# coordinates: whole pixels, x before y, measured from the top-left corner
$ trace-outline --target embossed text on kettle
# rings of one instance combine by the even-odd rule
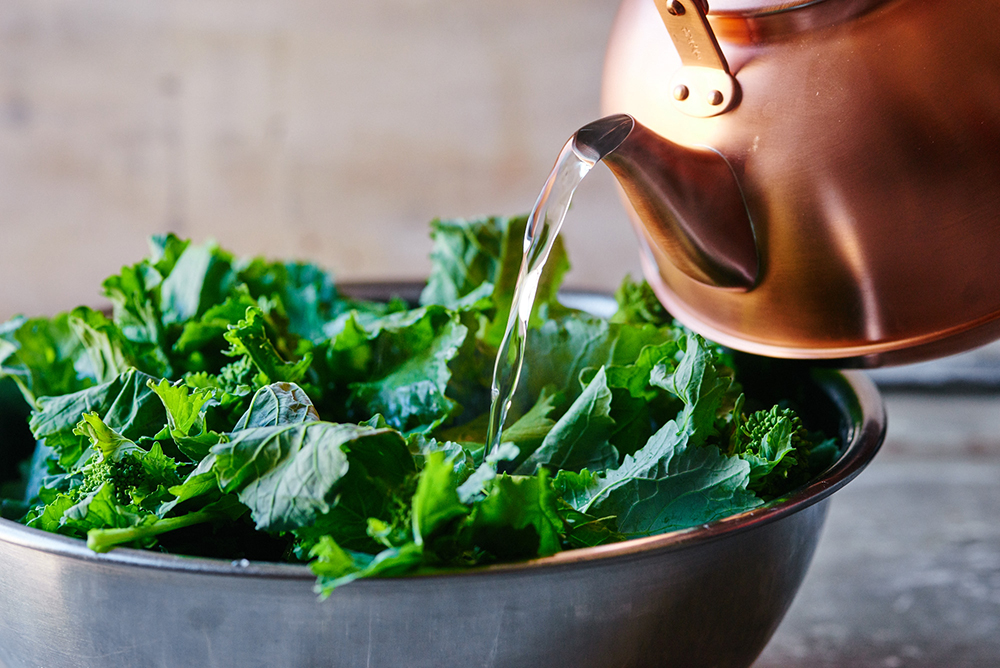
[[[682,27],[681,32],[684,37],[692,55],[698,60],[702,59],[701,51],[698,45],[696,37],[691,29],[687,27]]]

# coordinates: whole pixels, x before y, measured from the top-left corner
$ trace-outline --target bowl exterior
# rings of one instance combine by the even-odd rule
[[[519,569],[355,582],[319,602],[310,577],[300,569],[222,574],[213,569],[199,570],[197,559],[177,570],[50,551],[12,540],[0,541],[0,659],[7,668],[49,667],[135,668],[149,666],[368,666],[372,667],[509,666],[636,667],[669,666],[749,666],[765,645],[791,603],[815,549],[828,501],[824,500],[777,520],[705,542],[608,558]]]

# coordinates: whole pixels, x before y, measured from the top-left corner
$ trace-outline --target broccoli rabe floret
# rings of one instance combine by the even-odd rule
[[[86,494],[98,490],[103,484],[108,483],[113,487],[117,502],[122,505],[130,505],[133,501],[133,494],[145,479],[144,471],[141,463],[136,456],[131,453],[126,453],[118,459],[105,458],[90,464],[83,469],[83,481],[79,491]]]
[[[764,500],[770,500],[806,483],[824,469],[836,454],[835,441],[809,432],[794,409],[776,406],[768,410],[757,411],[742,419],[737,420],[730,442],[729,454],[738,456],[750,464],[750,481],[747,487]]]
[[[791,445],[794,449],[808,440],[808,434],[800,417],[790,408],[781,408],[776,404],[769,410],[755,411],[740,423],[734,435],[736,440],[736,450],[741,451],[751,450],[758,453],[763,440],[778,424],[782,419],[790,421],[790,429]]]

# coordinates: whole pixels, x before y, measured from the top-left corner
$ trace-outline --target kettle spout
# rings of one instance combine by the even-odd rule
[[[754,232],[743,194],[732,168],[722,155],[710,149],[688,148],[675,144],[646,128],[629,115],[620,114],[606,117],[585,126],[574,135],[574,148],[582,155],[595,161],[602,160],[608,165],[635,211],[651,243],[666,255],[677,268],[695,280],[717,287],[745,291],[752,289],[758,278],[759,260]]]

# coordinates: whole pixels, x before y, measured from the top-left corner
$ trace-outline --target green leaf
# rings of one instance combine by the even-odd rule
[[[96,373],[81,343],[69,323],[70,315],[65,313],[52,318],[36,318],[32,319],[16,318],[0,326],[0,378],[9,377],[15,381],[29,405],[37,409],[40,397],[55,396],[79,391],[96,384]]]
[[[169,487],[168,491],[176,498],[160,509],[158,515],[163,516],[178,504],[200,496],[209,495],[214,498],[222,494],[214,468],[215,464],[215,455],[209,454],[203,459],[197,465],[180,484]]]
[[[335,315],[340,305],[332,276],[315,265],[306,263],[287,263],[283,265],[287,278],[279,293],[293,332],[302,337],[317,343],[324,339],[323,325]]]
[[[116,528],[95,527],[87,531],[87,547],[96,552],[106,552],[116,545],[131,544],[146,547],[155,544],[157,536],[179,529],[208,522],[223,521],[233,522],[245,513],[245,509],[233,496],[225,496],[199,510],[174,517],[160,518],[154,515],[144,516],[134,524]]]
[[[750,485],[753,489],[761,479],[767,476],[786,459],[786,455],[795,451],[792,442],[792,422],[786,418],[781,418],[754,446],[738,455],[750,465]],[[794,459],[790,458],[793,464]]]
[[[405,476],[405,463],[409,457],[404,441],[396,432],[352,425],[321,422],[308,422],[299,424],[247,429],[234,433],[231,441],[214,447],[211,452],[216,456],[215,468],[222,491],[238,493],[241,501],[248,506],[259,529],[270,531],[290,530],[311,524],[319,515],[329,513],[339,502],[337,498],[339,484],[350,468],[348,454],[368,470],[396,481]]]
[[[352,338],[359,342],[350,353],[352,360],[346,365],[357,364],[370,380],[350,384],[349,405],[356,417],[366,418],[376,413],[382,414],[390,425],[405,433],[428,432],[440,425],[457,411],[457,404],[446,395],[452,374],[449,364],[456,356],[466,339],[468,329],[454,312],[432,306],[406,313],[393,314],[381,320],[373,331],[345,330],[332,344],[341,356],[347,339]]]
[[[748,462],[751,468],[749,488],[764,500],[770,500],[805,484],[828,466],[836,455],[838,449],[834,440],[824,439],[823,434],[812,434],[807,431],[798,415],[792,409],[776,405],[769,410],[757,411],[745,419],[737,419],[731,439],[730,451]]]
[[[428,283],[420,298],[421,305],[440,304],[454,309],[469,305],[483,296],[490,296],[496,307],[495,317],[481,335],[488,345],[497,346],[503,335],[512,301],[513,291],[523,254],[523,241],[527,216],[510,218],[491,217],[468,220],[436,220],[431,223],[434,244],[431,256],[432,267]],[[570,267],[561,239],[557,239],[542,274],[532,312],[531,326],[537,327],[543,319],[561,311],[556,296],[563,277]]]
[[[193,388],[180,381],[172,385],[167,379],[162,379],[157,383],[148,381],[148,386],[159,398],[167,412],[168,424],[172,432],[177,432],[181,436],[186,436],[199,433],[204,424],[204,417],[203,412],[206,404],[213,400],[213,391]]]
[[[113,485],[106,483],[95,491],[86,495],[65,511],[60,521],[61,525],[82,533],[95,528],[113,528],[134,527],[147,518],[151,521],[156,519],[152,513],[137,512],[135,508],[120,505],[117,501]]]
[[[164,235],[152,235],[149,239],[150,256],[149,261],[161,275],[166,276],[172,272],[181,256],[190,245],[190,240],[182,240],[172,233],[168,233]]]
[[[231,267],[232,258],[212,242],[199,246],[187,245],[160,286],[162,321],[166,324],[182,324],[205,313],[210,307],[223,301],[234,284],[235,277]]]
[[[551,385],[566,393],[569,400],[575,400],[582,390],[580,381],[581,373],[589,367],[595,368],[634,364],[644,347],[659,345],[671,340],[671,332],[660,330],[650,325],[638,326],[615,324],[590,316],[578,315],[544,323],[538,330],[529,330],[522,383],[528,396],[538,396],[544,386]]]
[[[565,503],[560,505],[559,511],[566,528],[565,543],[574,548],[580,548],[593,547],[610,543],[619,542],[627,538],[616,530],[616,518],[612,516],[604,517],[596,517],[578,511]]]
[[[164,351],[154,342],[141,341],[137,342],[127,339],[117,325],[99,312],[85,307],[80,307],[70,312],[69,323],[74,333],[83,345],[89,358],[96,377],[99,382],[105,382],[119,375],[131,367],[152,375],[162,376],[171,373],[171,366]]]
[[[323,328],[326,323],[347,308],[346,300],[339,299],[332,276],[314,264],[295,262],[269,262],[261,258],[235,263],[239,279],[243,281],[254,299],[276,299],[292,333],[317,343],[325,338]]]
[[[205,457],[212,446],[224,440],[224,436],[208,429],[206,425],[206,411],[208,407],[220,403],[214,399],[215,391],[190,387],[181,380],[173,384],[163,378],[159,383],[148,382],[148,386],[159,398],[166,410],[169,434],[179,450],[193,461],[200,461]]]
[[[491,218],[468,220],[455,219],[451,220],[435,219],[430,223],[433,246],[431,253],[432,268],[426,286],[420,296],[420,305],[438,304],[456,309],[468,295],[488,282],[490,290],[499,273],[504,234],[507,228],[507,219]]]
[[[332,579],[338,579],[350,574],[355,573],[362,569],[364,565],[359,565],[349,552],[341,548],[331,536],[325,535],[320,537],[310,549],[309,555],[315,559],[309,566],[317,576]]]
[[[415,470],[414,461],[406,443],[396,431],[383,428],[368,428],[372,437],[358,440],[345,446],[351,467],[337,489],[336,505],[316,519],[314,525],[296,529],[296,535],[301,539],[308,539],[327,534],[331,535],[340,545],[348,549],[374,552],[381,548],[368,531],[373,519],[398,526],[405,525],[405,531],[410,532],[410,518],[401,516],[409,511]]]
[[[665,362],[658,363],[651,372],[650,384],[665,389],[683,401],[685,405],[679,420],[681,429],[690,435],[692,444],[699,444],[716,433],[715,422],[720,408],[727,394],[734,389],[732,378],[727,369],[721,368],[714,357],[714,352],[699,335],[690,334],[686,338],[684,354],[679,364],[675,365]]]
[[[32,414],[29,425],[36,440],[42,440],[57,453],[60,465],[69,470],[80,458],[85,448],[85,440],[73,431],[83,417],[84,413],[96,412],[103,422],[126,438],[136,440],[142,436],[157,433],[168,421],[162,404],[155,393],[148,387],[148,382],[156,380],[134,369],[130,369],[112,381],[70,394],[47,398],[40,402],[40,408]]]
[[[658,327],[669,324],[673,321],[671,316],[659,301],[649,284],[644,280],[640,283],[636,283],[630,276],[626,276],[615,294],[615,298],[618,304],[618,310],[610,317],[610,322],[634,324],[651,324]]]
[[[511,425],[503,430],[501,437],[501,441],[515,443],[520,451],[521,456],[525,458],[535,452],[552,430],[556,423],[553,417],[565,404],[565,397],[562,393],[556,392],[552,386],[545,386],[542,390],[535,404]],[[485,442],[485,424],[482,435],[479,441]]]
[[[548,433],[539,447],[518,469],[517,473],[532,474],[543,466],[555,469],[567,469],[577,471],[584,468],[607,468],[618,463],[618,454],[607,440],[614,426],[610,413],[612,395],[608,387],[604,367],[601,367],[582,393]]]
[[[612,395],[610,414],[615,424],[608,440],[620,454],[631,454],[643,445],[653,433],[654,427],[653,416],[673,416],[683,404],[662,389],[650,384],[651,371],[658,365],[662,365],[663,369],[673,369],[676,365],[676,359],[681,353],[677,341],[670,340],[658,345],[648,345],[642,348],[634,363],[606,366],[607,383]],[[596,374],[598,369],[588,368],[581,373],[581,381],[588,384]]]
[[[148,451],[116,432],[101,421],[95,413],[88,413],[77,427],[76,433],[89,439],[93,450],[98,452],[100,456],[88,458],[82,470],[82,484],[69,490],[71,495],[88,493],[106,484],[112,485],[117,503],[122,506],[128,506],[132,512],[143,514],[154,513],[169,496],[166,488],[176,485],[180,482],[176,462],[164,454],[159,444],[154,442]]]
[[[482,337],[489,345],[499,346],[503,336],[512,304],[514,291],[524,251],[524,238],[527,221],[527,215],[509,219],[504,235],[499,271],[494,281],[493,300],[496,306],[496,315],[488,328],[483,332]],[[540,277],[528,327],[537,328],[547,319],[562,315],[567,311],[558,303],[557,294],[563,278],[571,267],[560,236],[554,242]]]
[[[463,475],[474,468],[474,461],[470,452],[460,443],[444,439],[437,439],[428,437],[424,434],[416,433],[406,437],[407,446],[413,458],[417,471],[421,470],[427,457],[434,452],[442,452],[447,459],[452,461],[456,472]],[[383,418],[383,424],[378,428],[386,426]]]
[[[238,493],[241,501],[248,506],[259,529],[271,531],[289,530],[313,522],[318,514],[329,511],[334,501],[334,490],[349,468],[347,455],[340,446],[358,436],[361,429],[347,425],[314,422],[304,424],[248,429],[236,432],[230,442],[215,446],[212,451],[216,459],[214,467],[222,490],[228,493]]]
[[[666,468],[674,455],[686,449],[690,434],[682,430],[675,421],[670,421],[654,434],[645,445],[633,455],[627,456],[617,469],[607,471],[604,475],[593,475],[582,472],[580,477],[561,476],[560,481],[571,493],[571,497],[564,494],[563,498],[570,502],[575,508],[583,512],[588,512],[592,506],[617,488],[638,479],[658,479],[666,475]]]
[[[484,499],[487,485],[496,478],[499,463],[504,461],[513,462],[519,458],[520,450],[516,445],[503,441],[495,451],[487,454],[482,463],[462,484],[458,486],[457,491],[460,501],[465,504],[469,504]]]
[[[762,501],[746,488],[749,478],[749,464],[737,457],[727,457],[715,446],[676,448],[660,460],[657,478],[632,477],[616,481],[615,485],[604,492],[587,509],[592,514],[617,517],[617,531],[629,537],[645,536],[703,524],[759,506]]]
[[[135,265],[122,267],[120,274],[111,276],[103,282],[104,293],[112,303],[115,324],[119,329],[123,338],[142,351],[151,364],[147,371],[165,375],[170,372],[166,354],[166,337],[159,310],[159,291],[163,278],[161,271],[146,260]],[[161,263],[167,272],[172,266],[169,260]],[[171,241],[167,242],[171,248],[177,240],[173,236]]]
[[[201,350],[211,344],[215,344],[218,350],[224,343],[224,335],[230,327],[236,325],[246,316],[248,308],[257,307],[257,302],[251,298],[246,290],[239,290],[221,303],[211,306],[200,318],[188,320],[184,325],[180,336],[172,348],[178,353],[188,355],[195,351]]]
[[[77,503],[73,496],[63,493],[58,493],[44,505],[29,512],[24,521],[27,526],[54,533],[61,533],[78,536],[82,533],[64,525],[63,518],[67,511]]]
[[[613,364],[606,367],[607,382],[609,387],[627,390],[632,397],[648,402],[659,396],[658,389],[649,382],[653,369],[659,366],[662,372],[675,369],[677,364],[677,358],[682,354],[677,341],[669,340],[662,343],[643,346],[635,359],[626,364]],[[597,373],[597,369],[586,369],[580,379],[586,384]]]
[[[413,540],[418,545],[423,545],[426,538],[431,536],[438,530],[459,518],[467,516],[469,509],[460,502],[457,490],[459,480],[455,473],[454,462],[445,458],[444,452],[433,452],[427,458],[423,469],[420,473],[417,489],[412,499],[412,514]]]
[[[651,374],[651,382],[670,391],[684,402],[684,408],[676,421],[667,422],[635,455],[626,456],[621,466],[601,476],[565,477],[559,480],[565,499],[578,510],[599,516],[617,516],[618,532],[632,536],[648,535],[704,523],[754,507],[762,502],[748,489],[750,465],[738,457],[727,457],[715,445],[701,445],[715,432],[714,424],[723,394],[731,388],[731,379],[717,368],[712,351],[699,337],[692,335],[687,338],[684,356],[674,372],[668,373],[666,363],[659,363]]]
[[[738,457],[726,457],[716,446],[690,446],[691,433],[672,421],[665,424],[635,456],[628,456],[619,468],[599,477],[586,473],[576,477],[565,475],[558,479],[563,498],[578,510],[599,516],[617,516],[617,531],[630,536],[649,535],[709,522],[760,505],[761,501],[747,489],[750,465]]]
[[[249,307],[246,311],[245,319],[239,321],[236,326],[231,326],[224,336],[231,346],[227,354],[232,356],[246,355],[260,372],[266,377],[268,382],[284,382],[295,383],[302,379],[309,367],[312,360],[312,355],[307,353],[299,362],[287,362],[281,358],[267,335],[264,315],[258,307]]]
[[[551,555],[561,550],[562,520],[558,512],[558,498],[544,468],[537,475],[532,477],[502,475],[494,479],[486,498],[477,504],[471,518],[478,545],[501,558],[526,558]]]
[[[414,543],[409,543],[398,548],[387,548],[373,558],[357,553],[349,553],[341,548],[331,537],[324,537],[314,546],[312,555],[318,557],[309,565],[318,577],[316,591],[322,599],[329,597],[335,589],[362,577],[392,577],[408,574],[420,567],[424,559],[422,548]]]
[[[96,413],[90,412],[83,415],[80,423],[74,428],[73,433],[89,439],[92,445],[100,454],[102,460],[121,459],[123,454],[140,450],[136,444],[108,427]]]
[[[587,507],[600,490],[602,484],[598,475],[586,469],[577,472],[565,470],[559,471],[553,480],[553,487],[557,495],[572,507],[578,511]]]
[[[327,512],[318,514],[313,522],[296,528],[295,535],[301,540],[311,540],[323,535],[330,535],[345,548],[358,551],[374,553],[384,547],[370,532],[373,518],[391,524],[395,507],[392,490],[376,477],[369,475],[365,467],[358,465],[351,468],[337,486],[335,502]]]
[[[154,442],[147,452],[136,453],[143,470],[144,478],[150,483],[158,486],[171,487],[177,485],[180,481],[180,477],[177,471],[177,462],[172,458],[166,455],[159,443]]]
[[[286,425],[320,420],[319,414],[309,397],[302,388],[293,383],[273,383],[256,391],[248,409],[235,425],[233,431],[250,428]]]

